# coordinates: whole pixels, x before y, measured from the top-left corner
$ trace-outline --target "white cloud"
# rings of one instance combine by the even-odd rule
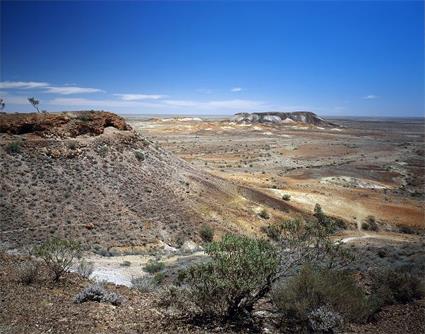
[[[379,97],[377,96],[372,94],[370,95],[364,96],[363,99],[371,100],[376,99]]]
[[[111,108],[126,108],[131,107],[148,108],[152,108],[156,109],[161,107],[161,105],[157,103],[136,101],[128,101],[109,99],[98,99],[76,98],[56,98],[47,102],[51,105],[64,106],[75,106],[82,107],[90,109],[92,108],[101,107],[106,109]]]
[[[87,88],[83,87],[71,86],[59,87],[49,86],[45,92],[49,93],[65,95],[76,94],[87,93],[104,92],[103,90],[95,88]]]
[[[49,85],[48,83],[44,82],[35,82],[29,81],[31,82],[15,81],[3,81],[5,82],[0,82],[0,89],[26,89],[43,88]]]
[[[235,87],[231,89],[231,92],[241,92],[243,89],[240,87]]]
[[[153,94],[114,94],[112,95],[120,97],[121,100],[126,101],[131,101],[150,100],[148,99],[156,100],[167,97],[165,96],[167,95]]]
[[[216,100],[206,101],[184,100],[163,100],[146,102],[148,101],[131,101],[108,99],[67,98],[56,98],[49,101],[47,104],[61,106],[75,106],[89,108],[103,107],[104,108],[139,108],[142,110],[151,109],[160,110],[164,112],[183,111],[183,112],[190,111],[211,111],[215,112],[226,111],[252,111],[267,110],[268,106],[261,101],[245,100]]]

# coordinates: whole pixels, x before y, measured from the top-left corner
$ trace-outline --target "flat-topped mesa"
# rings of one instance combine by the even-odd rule
[[[76,111],[74,112],[42,113],[26,113],[4,114],[0,114],[0,133],[5,133],[17,135],[28,134],[33,134],[42,137],[58,137],[62,138],[71,137],[75,137],[81,135],[97,136],[103,133],[106,127],[113,127],[119,130],[131,130],[131,127],[125,122],[124,118],[110,112],[98,111]]]
[[[245,113],[237,113],[232,119],[232,121],[240,123],[266,123],[285,124],[289,124],[300,123],[313,125],[318,126],[337,126],[336,124],[329,122],[312,112],[304,111],[298,111],[294,112],[267,112]]]

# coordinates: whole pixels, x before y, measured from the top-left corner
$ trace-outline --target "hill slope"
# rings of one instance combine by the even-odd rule
[[[199,170],[147,140],[123,123],[121,118],[110,113],[85,112],[76,113],[18,116],[15,123],[10,115],[1,115],[0,160],[1,164],[0,233],[1,241],[12,247],[36,243],[52,235],[58,235],[80,240],[87,245],[93,246],[149,249],[165,243],[175,246],[188,239],[199,240],[198,232],[201,224],[209,223],[219,231],[252,231],[260,227],[241,224],[241,220],[254,221],[258,219],[251,209],[254,204],[240,195],[237,186]],[[42,125],[49,120],[49,126],[44,127],[37,125],[27,126],[23,134],[16,135],[17,123],[34,123],[34,116]],[[77,135],[82,128],[84,135]]]

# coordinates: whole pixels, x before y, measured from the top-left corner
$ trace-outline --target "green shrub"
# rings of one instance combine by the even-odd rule
[[[153,280],[157,285],[161,285],[164,281],[166,277],[166,274],[163,272],[158,272],[153,276]]]
[[[91,262],[89,262],[84,259],[82,259],[79,263],[77,268],[77,272],[82,276],[85,278],[89,278],[93,272],[94,270],[94,264]]]
[[[28,285],[34,282],[38,274],[39,270],[39,264],[35,261],[30,260],[19,264],[18,269],[18,278],[19,282],[23,284]]]
[[[309,265],[304,265],[297,275],[285,282],[279,282],[272,291],[272,298],[273,302],[276,306],[285,316],[296,320],[307,325],[309,321],[309,315],[318,309],[323,306],[327,306],[342,316],[346,321],[355,322],[359,322],[366,321],[375,309],[363,291],[356,285],[353,276],[343,271],[324,269],[316,269]]]
[[[264,209],[262,209],[258,215],[260,218],[265,219],[266,219],[266,220],[270,218],[270,216],[268,212]]]
[[[425,289],[424,282],[417,276],[407,271],[387,269],[385,270],[379,270],[371,273],[372,287],[372,292],[381,306],[398,303],[407,303],[425,296]]]
[[[85,113],[78,115],[78,119],[83,122],[89,122],[93,120],[93,116],[89,114]]]
[[[72,150],[73,150],[77,149],[78,145],[78,143],[77,142],[73,140],[73,141],[68,142],[68,148]]]
[[[98,152],[101,157],[106,157],[106,156],[108,153],[109,149],[107,145],[105,144],[103,145],[98,148]]]
[[[203,225],[200,230],[200,235],[203,241],[205,242],[209,242],[213,241],[214,234],[214,230],[211,226],[207,225]]]
[[[378,231],[379,228],[375,218],[374,216],[369,216],[366,218],[366,222],[362,224],[362,228],[366,230],[374,231]]]
[[[347,228],[347,224],[346,223],[343,219],[339,218],[334,218],[333,221],[336,227],[340,229],[345,229]]]
[[[282,199],[286,201],[290,201],[291,197],[289,194],[284,194],[282,197]]]
[[[180,269],[177,271],[177,275],[176,278],[174,282],[177,285],[181,285],[185,280],[187,276],[187,271],[182,269]]]
[[[225,235],[222,240],[210,243],[206,248],[206,253],[212,258],[209,262],[192,266],[188,269],[185,279],[188,287],[189,299],[205,317],[222,317],[230,320],[237,319],[250,313],[255,302],[267,292],[273,276],[277,270],[278,260],[277,252],[271,244],[264,240],[251,239],[245,236],[231,235]]]
[[[409,234],[415,234],[415,230],[413,228],[406,226],[401,226],[399,227],[399,231],[400,233]]]
[[[183,273],[179,273],[178,286],[173,291],[178,310],[189,310],[188,314],[202,315],[202,319],[217,319],[231,321],[252,320],[251,315],[255,303],[266,296],[270,291],[274,283],[279,279],[283,280],[297,273],[301,265],[307,262],[313,264],[318,268],[323,267],[329,270],[344,266],[352,260],[350,254],[341,246],[343,242],[335,242],[331,237],[329,226],[320,224],[316,219],[311,221],[291,220],[283,222],[278,225],[280,236],[276,233],[277,242],[271,244],[265,240],[251,239],[245,236],[231,235],[225,235],[221,241],[217,241],[207,244],[205,252],[210,256],[208,262],[192,266]],[[315,318],[315,325],[324,327],[327,323],[319,323],[317,317],[322,314],[325,318],[334,311],[327,309],[318,309],[319,305],[310,311]],[[332,314],[333,323],[337,324],[338,314]]]
[[[343,219],[337,218],[333,218],[326,215],[323,211],[320,205],[316,203],[314,210],[313,216],[316,218],[318,223],[325,228],[326,228],[329,233],[334,233],[339,229],[346,229],[346,224]]]
[[[334,225],[329,221],[330,225],[321,223],[318,219],[307,221],[296,219],[284,221],[281,226],[283,230],[279,245],[282,253],[283,267],[285,268],[284,273],[288,274],[297,270],[302,264],[309,263],[321,267],[332,269],[345,267],[354,259],[351,253],[340,240],[333,240],[331,236],[334,230]]]
[[[81,249],[80,245],[78,242],[70,240],[56,238],[52,238],[43,243],[41,246],[35,248],[35,254],[41,258],[42,258],[46,265],[53,275],[54,280],[58,281],[63,274],[70,269],[75,258],[76,258],[80,255]]]
[[[21,143],[19,141],[15,141],[10,143],[6,146],[6,151],[10,154],[14,154],[22,152],[21,151]]]
[[[283,228],[283,224],[279,223],[274,223],[262,228],[262,230],[271,240],[275,241],[279,241],[282,236]]]
[[[136,277],[131,279],[131,281],[132,287],[138,290],[143,293],[146,293],[154,291],[157,287],[157,283],[151,275],[145,275],[147,276]]]
[[[100,302],[105,303],[109,303],[115,306],[119,306],[123,303],[124,299],[121,295],[107,290],[99,283],[96,283],[89,286],[75,296],[74,302],[80,304],[89,301]]]
[[[123,261],[121,264],[120,262],[120,266],[124,267],[128,267],[131,266],[131,262],[127,260]]]
[[[140,150],[138,150],[134,152],[136,159],[140,161],[144,161],[145,159],[145,154]]]
[[[165,264],[164,263],[157,260],[154,260],[150,259],[143,269],[144,271],[152,274],[155,273],[159,272],[165,268]]]

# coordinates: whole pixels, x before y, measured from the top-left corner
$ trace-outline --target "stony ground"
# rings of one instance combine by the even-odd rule
[[[285,194],[292,196],[288,204],[302,211],[311,211],[316,203],[320,203],[324,211],[333,216],[341,217],[351,224],[360,226],[369,215],[375,216],[384,230],[396,230],[401,226],[411,226],[421,229],[425,229],[424,189],[425,185],[424,134],[424,121],[375,121],[331,120],[342,127],[328,128],[294,125],[252,124],[237,124],[228,120],[198,119],[152,119],[146,120],[131,118],[130,124],[149,138],[160,143],[165,148],[198,167],[230,181],[260,190],[280,199]]]
[[[77,274],[69,273],[58,283],[53,283],[43,268],[35,282],[25,286],[17,280],[19,276],[16,269],[26,258],[8,255],[0,252],[0,334],[81,333],[121,333],[125,334],[138,333],[249,333],[248,329],[234,329],[228,325],[220,324],[198,326],[188,321],[184,318],[177,317],[163,307],[158,306],[158,296],[154,293],[141,293],[136,290],[107,283],[106,288],[110,291],[116,292],[125,298],[125,302],[119,306],[96,302],[74,303],[74,299],[77,294],[91,283]],[[416,334],[424,332],[425,328],[425,299],[410,304],[388,306],[378,313],[373,321],[364,325],[347,325],[343,333],[379,334],[384,333]],[[256,320],[261,323],[260,332],[277,333],[281,331],[274,325],[278,322],[261,316]]]
[[[63,115],[59,113],[58,130],[42,128],[34,132],[28,131],[20,134],[0,133],[0,164],[1,170],[0,199],[0,241],[12,248],[42,241],[53,235],[64,236],[82,241],[86,246],[97,251],[116,251],[129,253],[152,252],[165,245],[178,246],[187,240],[199,241],[199,230],[201,225],[208,224],[214,227],[218,235],[227,231],[257,233],[265,222],[257,214],[262,204],[241,195],[237,186],[195,167],[127,128],[118,129],[106,122],[104,129],[88,120],[73,119],[75,128],[67,123],[65,127],[61,124]],[[77,136],[68,137],[74,130],[79,132],[82,125],[97,130]],[[13,124],[7,114],[7,125],[2,131],[8,131]],[[273,219],[280,218],[286,213],[278,210]],[[44,115],[38,115],[37,121],[42,122]],[[16,120],[21,124],[21,116]],[[278,200],[283,207],[285,202]],[[47,114],[49,120],[54,116]]]

